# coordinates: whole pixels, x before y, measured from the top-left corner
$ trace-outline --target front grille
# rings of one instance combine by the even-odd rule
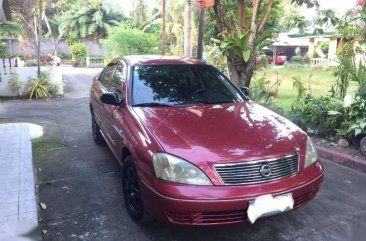
[[[184,224],[205,225],[220,224],[239,223],[246,222],[247,218],[246,210],[237,210],[235,211],[228,211],[206,212],[194,212],[190,213],[176,212],[167,212],[169,219],[173,222],[179,224]]]
[[[244,162],[229,164],[218,164],[214,166],[216,171],[225,185],[244,185],[262,183],[277,180],[291,176],[298,171],[298,167],[299,159],[297,154],[290,155],[274,158],[248,162]]]

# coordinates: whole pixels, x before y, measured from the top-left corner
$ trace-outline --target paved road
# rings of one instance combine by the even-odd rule
[[[39,186],[39,200],[47,204],[47,210],[40,210],[40,230],[47,230],[44,240],[70,241],[77,240],[102,240],[110,241],[131,240],[142,241],[147,240],[166,241],[170,240],[179,241],[208,241],[241,240],[307,241],[350,240],[348,236],[349,232],[354,236],[358,233],[365,234],[366,226],[366,174],[351,169],[328,161],[324,161],[326,172],[325,180],[320,194],[309,204],[295,211],[273,218],[260,221],[253,225],[240,225],[211,228],[185,228],[169,227],[157,222],[153,222],[141,225],[135,224],[129,219],[122,201],[120,168],[110,152],[105,148],[95,145],[91,138],[90,117],[88,106],[88,97],[77,99],[60,99],[49,101],[9,101],[0,103],[0,117],[18,121],[28,121],[44,126],[46,134],[45,138],[46,142],[45,146],[54,151],[49,152],[45,148],[45,153],[36,157],[36,166],[37,182]],[[359,237],[356,241],[364,240]],[[86,75],[81,77],[87,79]]]
[[[64,97],[67,98],[72,98],[89,97],[89,92],[92,78],[99,73],[103,69],[99,68],[75,68],[64,66],[66,67],[62,67],[63,75],[65,81],[66,79],[66,85],[64,88]]]

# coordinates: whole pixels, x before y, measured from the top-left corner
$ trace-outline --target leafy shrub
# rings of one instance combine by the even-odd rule
[[[304,82],[298,77],[293,77],[293,88],[297,90],[297,96],[293,104],[293,108],[295,108],[303,105],[304,100],[307,94],[307,89]]]
[[[311,63],[311,58],[309,57],[309,53],[305,53],[307,54],[303,57],[304,59],[304,64],[306,64],[310,65]]]
[[[279,87],[281,83],[281,78],[280,80],[279,76],[277,72],[277,77],[275,81],[272,82],[271,80],[267,79],[265,74],[262,78],[253,79],[251,84],[250,87],[250,99],[260,104],[262,104],[268,106],[272,105],[273,97],[277,96],[278,95]]]
[[[313,58],[320,58],[321,57],[318,52],[315,51],[313,55]]]
[[[215,45],[206,45],[205,48],[205,61],[206,61],[210,64],[215,66],[217,68],[222,72],[228,75],[227,62],[226,58],[225,56],[221,54],[219,47]]]
[[[15,72],[11,72],[9,80],[9,84],[11,89],[15,94],[19,96],[20,95],[21,95],[22,84],[21,83],[19,79],[19,77],[17,73]]]
[[[260,55],[260,65],[263,67],[268,67],[268,56],[266,55]]]
[[[343,119],[341,126],[337,130],[337,134],[345,137],[356,136],[362,132],[366,133],[366,128],[365,130],[366,122],[366,99],[359,96],[354,97],[351,95],[347,95],[344,99],[342,108],[338,111],[331,111],[330,114],[335,115]]]
[[[83,57],[84,58],[87,57],[88,51],[87,46],[85,44],[81,43],[76,43],[71,46],[71,52],[72,60],[77,62],[81,62]]]
[[[310,97],[305,98],[303,106],[293,109],[289,117],[292,121],[304,130],[308,130],[310,129],[317,134],[324,136],[340,136],[348,138],[357,136],[361,133],[366,133],[366,99],[359,96],[353,97],[352,95],[348,95],[344,100],[341,100],[331,96],[323,97],[317,99]]]
[[[306,131],[311,130],[315,133],[324,136],[332,136],[336,135],[338,129],[341,125],[342,121],[342,117],[337,115],[330,116],[328,112],[338,110],[338,106],[334,100],[330,97],[322,97],[317,99],[310,97],[306,97],[304,100],[304,106],[293,109],[289,116],[289,119]]]
[[[40,76],[41,77],[33,78],[29,79],[27,83],[26,84],[26,96],[30,98],[31,99],[35,98],[38,99],[42,99],[56,96],[57,94],[57,86],[53,84],[52,83],[47,73],[42,72]]]
[[[24,66],[27,67],[33,67],[37,66],[37,60],[35,59],[31,59],[26,61],[25,62]]]
[[[293,56],[291,59],[292,62],[302,63],[301,64],[305,62],[304,59],[304,57],[300,56]]]
[[[6,43],[2,41],[0,41],[0,58],[6,58],[10,56],[7,52],[6,49]]]
[[[71,54],[65,53],[58,53],[58,57],[60,57],[62,59],[72,59],[72,58]]]
[[[361,60],[357,63],[354,53],[350,53],[344,52],[346,53],[338,53],[339,64],[336,68],[336,70],[334,74],[338,79],[335,90],[336,94],[341,98],[343,98],[346,96],[350,81],[356,82],[359,87],[359,95],[366,97],[366,65],[363,63],[365,59]]]
[[[111,56],[119,56],[133,54],[154,54],[159,52],[157,46],[159,46],[158,42],[155,35],[147,33],[137,29],[133,29],[120,25],[122,26],[113,27],[110,32],[109,37],[105,40],[101,42],[105,48]]]
[[[22,29],[21,25],[17,22],[9,21],[0,21],[0,38],[4,39],[7,38],[15,38],[22,34]]]
[[[329,51],[329,41],[325,41],[327,42],[323,42],[320,46],[320,48],[324,55],[328,55]]]

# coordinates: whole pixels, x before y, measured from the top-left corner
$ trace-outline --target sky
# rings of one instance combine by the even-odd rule
[[[332,9],[334,10],[341,15],[342,15],[347,11],[352,8],[355,7],[356,3],[356,0],[318,0],[321,9]],[[313,9],[308,9],[305,7],[303,7],[303,12],[304,16],[308,19],[312,19],[315,15],[315,10]]]
[[[355,6],[356,0],[318,0],[320,4],[321,9],[332,9],[336,10],[339,14],[344,14],[346,11]],[[106,0],[106,2],[111,3],[116,5],[116,7],[121,7],[124,11],[126,15],[128,15],[132,9],[133,4],[134,0]],[[303,7],[303,12],[304,14],[308,19],[312,19],[315,14],[315,10],[313,9],[308,9],[305,7]],[[147,0],[148,4],[150,5],[156,6],[157,2],[157,0]]]
[[[123,10],[126,16],[130,16],[129,15],[133,7],[133,4],[134,0],[105,0],[105,2],[110,3],[116,5],[116,7],[121,7]],[[146,1],[149,5],[150,6],[156,6],[157,4],[157,0],[146,0]],[[171,0],[169,1],[173,1],[175,0]]]

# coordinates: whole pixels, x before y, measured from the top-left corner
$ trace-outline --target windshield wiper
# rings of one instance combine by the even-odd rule
[[[135,107],[172,107],[173,105],[161,103],[153,102],[146,102],[148,103],[143,103],[132,105]]]
[[[198,104],[219,104],[230,103],[234,103],[234,101],[198,101],[193,103]]]

